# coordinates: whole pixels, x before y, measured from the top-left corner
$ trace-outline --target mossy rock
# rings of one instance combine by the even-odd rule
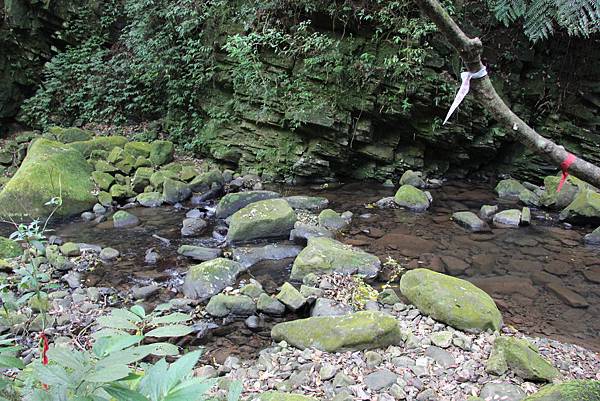
[[[569,205],[576,197],[582,189],[585,189],[591,187],[587,183],[569,174],[569,176],[563,185],[560,192],[556,192],[562,176],[547,176],[544,180],[544,187],[545,189],[543,193],[540,197],[540,204],[546,207],[554,209],[562,209]]]
[[[409,271],[402,276],[400,283],[400,289],[403,295],[423,313],[437,320],[445,323],[457,329],[470,332],[480,332],[488,329],[499,330],[502,324],[502,317],[492,298],[486,293],[467,281],[429,270],[421,268]]]
[[[23,254],[23,248],[16,242],[8,238],[0,236],[0,259],[8,259],[18,257]]]
[[[209,190],[215,184],[221,186],[224,184],[223,174],[219,170],[215,169],[208,172],[198,175],[191,181],[189,185],[193,192],[205,192]]]
[[[153,165],[158,166],[163,165],[172,161],[174,153],[174,147],[173,143],[169,141],[158,140],[151,143],[149,159]]]
[[[114,173],[118,171],[118,170],[115,166],[104,160],[99,160],[94,163],[94,165],[95,171],[99,172],[108,173]]]
[[[119,136],[105,136],[101,137],[99,136],[92,139],[84,141],[78,141],[70,143],[69,146],[78,151],[86,157],[89,157],[94,150],[100,150],[111,151],[115,147],[123,147],[128,141],[127,137]]]
[[[310,273],[323,274],[339,273],[344,274],[359,274],[371,278],[377,275],[381,265],[380,260],[375,256],[361,250],[327,237],[312,237],[308,239],[307,246],[298,255],[293,264],[290,277],[293,280],[301,280]]]
[[[142,157],[149,158],[151,152],[152,146],[149,142],[133,141],[128,143],[124,146],[124,150],[130,154],[135,158],[140,156]]]
[[[98,194],[97,199],[98,197],[98,203],[99,203],[104,206],[108,206],[112,205],[113,199],[112,195],[109,193],[104,191],[100,191]]]
[[[547,385],[539,389],[539,391],[525,398],[523,401],[600,401],[600,381],[594,380],[573,380],[561,383]]]
[[[84,130],[75,127],[67,128],[63,128],[54,126],[56,127],[49,127],[48,131],[56,140],[62,143],[70,143],[80,141],[86,141],[91,140],[94,134],[92,131]]]
[[[374,348],[384,348],[390,345],[398,345],[401,341],[401,335],[398,322],[394,317],[381,312],[371,311],[362,311],[342,316],[322,316],[296,320],[275,325],[272,329],[271,336],[276,341],[284,340],[289,344],[300,349],[313,348],[329,352],[340,352],[350,350],[360,350]]]
[[[294,227],[296,220],[296,215],[294,211],[284,199],[269,199],[253,203],[234,213],[231,217],[227,239],[229,243],[249,241],[259,239],[289,237],[289,233]]]
[[[269,391],[261,394],[253,400],[257,401],[318,401],[318,399],[313,397],[306,396],[298,394],[276,391]]]
[[[195,166],[187,165],[186,166],[182,166],[182,170],[180,172],[178,176],[180,180],[187,182],[191,181],[193,179],[198,176],[199,173]]]
[[[136,163],[136,157],[132,155],[128,152],[124,152],[120,161],[118,161],[115,165],[118,169],[126,175],[128,175],[133,171],[135,163]]]
[[[131,189],[128,185],[117,184],[113,184],[115,185],[112,185],[109,192],[112,198],[121,199],[132,197],[136,195]]]
[[[219,202],[216,209],[216,218],[226,218],[250,204],[256,202],[269,199],[279,198],[280,194],[270,191],[246,191],[248,192],[230,193],[224,196]]]
[[[224,258],[216,258],[190,267],[186,276],[183,287],[183,292],[186,297],[193,299],[205,300],[217,294],[226,287],[234,284],[237,277],[244,269],[240,263]]]
[[[500,198],[519,199],[523,203],[527,205],[536,206],[540,206],[540,200],[538,196],[532,191],[528,189],[522,184],[518,181],[513,179],[507,179],[499,182],[495,189],[498,194]]]
[[[256,305],[251,297],[244,295],[231,295],[219,294],[212,297],[207,305],[205,310],[211,315],[217,317],[224,317],[230,314],[244,316],[248,316],[254,314],[256,311]]]
[[[91,169],[84,157],[68,145],[43,138],[39,138],[32,143],[28,153],[20,168],[0,193],[0,214],[20,220],[24,218],[42,218],[49,215],[54,207],[45,205],[51,198],[62,196],[62,205],[57,211],[55,216],[66,217],[74,215],[90,209],[96,203],[96,198],[92,194],[94,187],[91,177]]]
[[[585,224],[590,223],[600,223],[600,194],[589,189],[583,189],[567,207],[560,212],[559,219],[575,223],[581,223]]]
[[[106,159],[108,162],[113,164],[118,162],[121,161],[125,152],[123,148],[119,147],[114,147],[110,152],[107,157]]]
[[[191,196],[192,192],[187,183],[184,183],[180,181],[168,178],[165,178],[163,182],[163,199],[166,203],[173,204],[184,201]]]
[[[537,349],[531,343],[524,339],[519,339],[514,337],[502,336],[498,336],[495,340],[491,354],[486,365],[486,372],[497,375],[502,375],[509,369],[513,371],[516,375],[526,380],[535,381],[551,381],[560,375],[559,371],[540,355]]]
[[[99,171],[95,171],[93,172],[92,173],[92,177],[98,188],[104,191],[108,191],[109,190],[111,185],[114,183],[115,179],[111,174],[105,172]]]
[[[426,194],[421,190],[411,185],[405,184],[399,188],[394,197],[394,200],[398,206],[404,207],[412,211],[420,212],[424,211],[428,209],[430,205],[430,201]]]
[[[154,172],[152,168],[146,167],[139,167],[136,171],[131,182],[132,187],[135,192],[139,193],[143,192],[146,186],[150,185],[150,178]]]
[[[145,192],[137,195],[136,199],[142,206],[147,207],[157,207],[162,205],[163,201],[162,194],[158,192]]]
[[[138,217],[128,212],[123,210],[119,210],[112,216],[113,224],[114,228],[119,228],[130,227],[138,225],[140,221]]]
[[[134,168],[137,169],[141,167],[152,167],[152,163],[151,162],[148,158],[140,156],[138,158],[137,156],[134,166]]]

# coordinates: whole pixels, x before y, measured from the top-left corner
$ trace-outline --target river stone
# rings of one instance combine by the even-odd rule
[[[584,237],[584,243],[590,245],[600,245],[600,227],[598,227],[590,233],[586,234]]]
[[[290,310],[295,311],[299,309],[306,304],[306,298],[300,294],[300,292],[292,285],[286,282],[282,286],[279,293],[276,298],[290,309]]]
[[[380,260],[375,256],[330,238],[322,237],[314,237],[308,239],[308,244],[296,258],[293,264],[290,278],[293,280],[300,280],[309,273],[323,273],[360,274],[372,279],[377,275],[381,265]]]
[[[172,142],[168,141],[160,140],[156,140],[151,143],[150,150],[149,158],[153,165],[157,166],[165,164],[170,162],[173,160],[174,150],[174,146]]]
[[[150,178],[154,172],[152,168],[146,167],[139,167],[136,171],[131,182],[132,187],[135,192],[139,193],[143,192],[146,186],[150,185]]]
[[[200,261],[206,261],[218,258],[222,255],[222,250],[218,248],[210,248],[198,246],[188,245],[182,245],[177,250],[178,254]]]
[[[163,202],[162,194],[158,192],[145,192],[137,195],[136,199],[142,206],[154,208],[155,207],[159,207]]]
[[[516,209],[510,209],[498,213],[493,217],[493,221],[494,225],[501,227],[512,228],[518,227],[520,223],[521,219],[521,211]]]
[[[596,380],[573,380],[560,383],[547,385],[541,388],[535,393],[524,399],[524,401],[596,401],[600,400],[600,381]]]
[[[231,295],[219,294],[212,297],[206,307],[206,311],[211,315],[217,317],[224,317],[230,314],[245,316],[251,315],[256,312],[256,306],[250,297],[243,295]]]
[[[121,253],[117,250],[113,248],[108,247],[102,249],[99,255],[100,260],[110,261],[115,259],[119,257]]]
[[[479,217],[482,219],[487,220],[491,219],[495,213],[497,213],[498,209],[498,205],[482,205],[479,212]]]
[[[324,237],[333,238],[335,234],[328,230],[318,226],[305,224],[296,221],[294,229],[290,231],[290,240],[300,244],[306,244],[309,238],[316,237]]]
[[[572,307],[577,308],[588,308],[589,304],[584,297],[564,286],[563,286],[561,282],[553,282],[547,284],[546,287],[551,291],[558,297],[567,304]]]
[[[303,196],[289,196],[284,198],[292,208],[296,210],[298,209],[316,211],[323,209],[327,207],[329,203],[328,199],[323,197]]]
[[[406,185],[410,185],[417,188],[426,188],[426,182],[421,178],[422,172],[417,172],[410,170],[406,170],[403,174],[400,179],[399,184],[401,186]]]
[[[484,232],[491,231],[487,223],[479,218],[475,213],[468,211],[463,211],[461,212],[456,212],[452,214],[452,219],[459,225],[471,231],[476,232]]]
[[[521,225],[530,225],[531,223],[531,211],[529,207],[523,207],[521,213],[521,219],[520,221]]]
[[[502,326],[502,317],[496,305],[490,296],[483,291],[467,281],[426,269],[420,268],[405,273],[402,277],[400,283],[400,289],[403,295],[407,298],[423,313],[428,315],[457,329],[472,332],[484,331],[488,329],[497,330]]]
[[[600,194],[589,189],[582,190],[568,206],[560,212],[559,217],[560,220],[577,223],[596,223],[600,221]]]
[[[130,213],[123,210],[119,210],[112,216],[113,222],[113,227],[118,228],[130,227],[138,225],[140,221],[138,217]]]
[[[244,285],[240,290],[240,294],[249,296],[254,299],[258,299],[259,298],[261,294],[265,293],[265,292],[261,284],[257,281],[253,279],[251,279],[249,284]]]
[[[540,203],[544,206],[555,210],[558,209],[562,209],[569,205],[576,197],[582,189],[589,188],[589,184],[571,175],[566,179],[560,192],[556,192],[562,176],[562,172],[559,176],[547,176],[544,180],[544,191],[540,197]]]
[[[445,266],[448,273],[454,276],[464,274],[466,270],[471,266],[463,260],[453,256],[447,255],[442,255],[441,258]]]
[[[324,290],[320,288],[318,288],[311,286],[306,285],[302,284],[300,288],[300,293],[306,298],[310,301],[314,300],[322,296],[323,296]]]
[[[112,195],[109,193],[104,191],[100,191],[98,194],[98,203],[106,207],[111,206],[113,201]]]
[[[331,209],[325,209],[319,214],[318,218],[318,222],[319,226],[331,231],[340,231],[348,227],[351,220],[343,218],[341,214],[338,213]]]
[[[480,398],[482,398],[486,401],[493,401],[497,400],[508,401],[519,401],[525,399],[526,393],[518,386],[513,384],[507,383],[486,383],[482,388],[480,395]]]
[[[21,246],[16,242],[8,238],[0,236],[0,259],[8,259],[17,257],[23,255],[23,250]]]
[[[285,311],[285,305],[275,298],[270,296],[265,293],[259,295],[257,303],[257,309],[260,311],[270,315],[277,315],[275,316],[283,315]]]
[[[535,193],[528,189],[522,184],[516,180],[512,179],[506,179],[508,180],[503,180],[498,183],[495,189],[498,194],[500,198],[518,199],[526,205],[539,206],[540,202],[539,197]]]
[[[400,300],[394,289],[390,288],[387,288],[379,293],[377,299],[381,304],[386,305],[393,305],[400,302]]]
[[[200,174],[193,178],[189,185],[193,192],[202,193],[209,191],[214,185],[222,187],[224,183],[224,179],[222,173],[218,169],[214,169],[207,172]]]
[[[226,287],[234,284],[237,277],[244,269],[239,263],[225,258],[216,258],[190,267],[186,276],[183,287],[184,296],[191,299],[205,300],[220,292]]]
[[[422,212],[428,209],[430,205],[430,200],[426,193],[415,187],[407,184],[400,187],[396,193],[394,197],[395,203],[399,206],[404,207],[412,211],[418,212]]]
[[[317,298],[310,314],[311,317],[320,316],[340,316],[345,315],[352,312],[352,308],[348,305],[344,305],[333,300],[326,298]]]
[[[112,175],[105,172],[95,171],[92,172],[92,177],[98,188],[102,190],[107,191],[109,190],[111,185],[114,183],[115,179]]]
[[[269,199],[279,198],[280,194],[270,191],[246,191],[248,192],[231,193],[224,196],[219,202],[216,209],[216,218],[226,218],[252,203]]]
[[[558,370],[552,366],[549,362],[540,355],[538,350],[531,343],[524,339],[519,339],[514,337],[500,336],[495,339],[492,351],[486,365],[486,372],[495,375],[502,375],[509,369],[518,376],[526,380],[537,381],[551,381],[560,374]]]
[[[389,387],[396,382],[398,376],[394,373],[387,369],[382,369],[371,373],[364,377],[364,384],[370,389],[374,391],[379,391]]]
[[[244,247],[234,248],[232,252],[232,258],[246,268],[248,268],[262,261],[269,260],[278,260],[297,257],[296,256],[300,253],[303,248],[297,245],[277,244],[271,244],[261,247]]]
[[[318,401],[318,399],[311,397],[298,394],[295,394],[277,391],[269,391],[261,394],[256,398],[253,399],[256,401]]]
[[[282,199],[269,199],[252,203],[234,213],[231,218],[227,235],[227,240],[229,243],[250,241],[257,239],[288,237],[290,232],[294,227],[296,220],[296,215],[293,209]]]
[[[63,255],[69,257],[80,256],[81,252],[80,246],[76,243],[71,242],[67,242],[60,246],[60,250]]]
[[[173,204],[187,200],[192,194],[191,190],[187,184],[180,181],[169,178],[165,178],[163,182],[163,199],[166,203]]]
[[[432,343],[433,344],[441,348],[448,348],[452,343],[453,337],[453,333],[449,331],[438,331],[440,332],[435,332],[430,335],[430,339]]]
[[[55,211],[55,217],[69,217],[91,209],[96,202],[96,198],[92,193],[94,186],[91,176],[92,170],[85,157],[68,145],[42,138],[37,138],[30,146],[28,152],[19,169],[3,188],[0,194],[0,209],[5,219],[12,218],[19,221],[26,217],[36,219],[47,217],[54,208],[45,204],[54,197],[62,196],[62,206]]]
[[[397,345],[402,341],[398,323],[394,317],[380,312],[370,311],[362,311],[342,316],[311,317],[278,324],[272,328],[271,335],[275,341],[285,341],[293,346],[302,349],[313,347],[323,351],[331,352],[351,350],[358,350],[374,348],[384,348],[390,345]]]
[[[438,364],[444,368],[448,368],[456,364],[455,358],[452,354],[445,350],[437,346],[430,346],[425,350],[425,355],[433,359]]]
[[[196,235],[202,232],[207,226],[207,222],[202,219],[198,218],[187,218],[183,220],[181,231],[181,236],[191,236]]]

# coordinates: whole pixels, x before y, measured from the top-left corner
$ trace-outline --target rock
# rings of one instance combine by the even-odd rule
[[[370,389],[374,391],[379,391],[389,387],[396,382],[398,376],[394,373],[387,369],[382,369],[369,374],[364,378],[364,384]]]
[[[47,217],[55,207],[45,204],[55,197],[61,196],[62,203],[55,213],[55,217],[69,217],[83,212],[90,209],[96,202],[96,198],[92,193],[94,187],[91,177],[91,168],[83,156],[78,152],[63,144],[43,138],[38,138],[30,146],[28,152],[19,169],[3,188],[0,194],[0,209],[5,219],[12,218],[19,221],[27,217],[33,219]]]
[[[121,199],[135,196],[135,193],[130,189],[129,185],[115,184],[111,186],[110,190],[110,194],[112,198],[116,198]]]
[[[498,210],[498,205],[483,205],[480,209],[479,213],[479,217],[484,220],[488,220],[492,218],[494,214],[496,214]]]
[[[315,398],[298,394],[295,394],[277,391],[268,391],[263,393],[262,393],[256,398],[253,399],[256,401],[319,401]]]
[[[591,267],[582,271],[583,274],[586,279],[591,282],[594,283],[600,284],[600,267],[595,266],[597,267]]]
[[[518,199],[522,202],[527,205],[536,206],[540,206],[540,201],[538,196],[519,182],[513,179],[507,179],[499,182],[496,187],[496,191],[500,198]]]
[[[452,218],[456,223],[465,228],[471,231],[476,232],[485,232],[490,231],[489,225],[472,212],[466,211],[461,212],[456,212],[452,214]]]
[[[332,239],[324,237],[309,238],[307,247],[300,252],[294,261],[290,277],[293,280],[300,280],[309,273],[330,273],[353,274],[360,274],[372,279],[377,275],[381,265],[379,259],[375,256]]]
[[[87,221],[91,221],[95,219],[96,217],[94,213],[92,212],[85,212],[81,214],[81,216],[82,220]]]
[[[197,176],[191,181],[189,185],[193,192],[198,192],[203,193],[209,191],[214,185],[220,188],[224,185],[224,180],[223,176],[219,170],[215,169],[201,174]]]
[[[209,298],[223,290],[225,287],[233,285],[237,277],[244,269],[239,263],[225,258],[216,258],[190,267],[186,276],[183,286],[184,295],[188,298],[193,299],[197,299],[202,301]]]
[[[425,355],[433,359],[437,363],[444,368],[448,368],[456,364],[455,358],[447,351],[439,347],[435,346],[430,346],[425,350]]]
[[[222,255],[222,249],[216,248],[211,248],[189,245],[183,245],[178,248],[178,254],[200,261],[207,261],[215,259]]]
[[[92,139],[93,135],[92,131],[83,130],[75,127],[65,128],[56,126],[48,128],[48,133],[52,136],[58,141],[62,143],[70,143],[78,141],[87,141]]]
[[[260,311],[270,315],[283,315],[285,311],[285,305],[276,299],[270,296],[265,293],[261,293],[259,297],[257,303],[257,307],[258,311]]]
[[[345,387],[355,384],[355,380],[351,377],[342,372],[340,372],[335,375],[332,385],[333,383],[334,388]]]
[[[257,316],[253,315],[247,318],[244,322],[244,323],[249,329],[254,330],[258,330],[263,328],[265,323],[264,320]]]
[[[430,339],[432,343],[433,344],[438,347],[443,348],[448,348],[452,343],[453,337],[453,333],[449,331],[438,331],[440,332],[435,332],[430,335]]]
[[[334,234],[330,231],[321,227],[296,222],[293,230],[291,230],[289,239],[297,243],[302,244],[306,244],[309,238],[316,237],[322,237],[333,238]]]
[[[111,206],[113,201],[112,195],[110,195],[110,193],[104,191],[100,191],[98,194],[98,203],[99,203],[104,206],[107,207]]]
[[[181,232],[182,236],[191,236],[199,234],[206,228],[208,224],[203,219],[197,218],[187,218],[183,220]]]
[[[386,347],[390,345],[397,345],[402,341],[399,328],[395,318],[380,312],[368,311],[363,311],[341,316],[314,317],[276,324],[272,329],[271,334],[275,342],[284,340],[289,344],[301,349],[313,347],[323,351],[332,352],[348,350],[357,350]]]
[[[464,274],[466,270],[470,267],[465,261],[455,257],[447,255],[440,256],[446,267],[446,271],[450,274],[455,276]]]
[[[319,214],[318,218],[318,222],[319,226],[327,230],[334,231],[339,231],[343,230],[349,226],[350,220],[344,218],[338,213],[331,209],[325,209]]]
[[[377,298],[380,303],[384,305],[393,305],[401,301],[395,291],[391,288],[389,288],[380,292]]]
[[[596,380],[573,380],[560,383],[550,384],[541,388],[535,393],[524,399],[524,401],[596,401],[600,399],[600,381]]]
[[[422,174],[421,172],[415,172],[411,170],[407,170],[402,175],[399,182],[400,186],[406,185],[410,185],[417,188],[426,188],[426,182],[421,178]]]
[[[514,228],[519,226],[521,221],[521,211],[514,209],[510,209],[498,213],[493,217],[493,221],[494,225],[501,227],[510,228]]]
[[[288,237],[290,232],[294,227],[296,220],[296,215],[292,208],[282,199],[269,199],[252,203],[234,213],[231,217],[227,239],[229,243],[249,241],[257,239]]]
[[[138,225],[140,222],[137,216],[123,210],[119,210],[112,216],[113,222],[113,227],[118,228],[130,227]]]
[[[540,203],[544,206],[556,210],[562,209],[569,205],[576,197],[582,189],[586,189],[590,188],[589,184],[582,181],[571,175],[566,180],[560,192],[557,192],[557,188],[561,179],[562,174],[559,176],[547,176],[544,180],[544,191],[540,197]]]
[[[211,315],[217,317],[224,317],[230,314],[245,316],[254,314],[256,311],[256,306],[250,297],[243,295],[229,295],[219,294],[212,297],[206,307],[206,311]]]
[[[76,150],[82,154],[85,158],[89,157],[95,151],[110,151],[116,147],[123,147],[128,141],[128,139],[122,136],[98,136],[88,140],[71,142],[69,145],[71,148]]]
[[[319,371],[319,376],[322,381],[326,381],[331,379],[335,376],[338,371],[338,367],[334,365],[328,363],[324,363],[321,367]]]
[[[160,290],[160,287],[156,285],[147,285],[149,286],[137,287],[132,288],[132,295],[134,299],[140,300],[144,300],[150,298]]]
[[[249,296],[254,299],[255,299],[259,298],[261,294],[265,293],[263,288],[261,284],[257,281],[251,278],[251,282],[240,289],[240,294]]]
[[[116,259],[120,256],[120,252],[118,250],[108,247],[107,248],[103,248],[99,255],[100,259],[106,261],[110,261]]]
[[[400,283],[400,289],[403,295],[407,298],[423,313],[428,315],[457,329],[472,332],[477,332],[489,329],[498,330],[502,324],[502,317],[492,298],[483,291],[467,281],[425,269],[418,268],[405,273],[402,277]]]
[[[216,214],[216,218],[226,218],[243,208],[255,202],[270,199],[279,198],[280,194],[270,191],[246,191],[248,192],[231,193],[224,196],[217,205]]]
[[[480,397],[486,401],[493,401],[497,400],[508,401],[519,401],[524,399],[526,395],[525,393],[519,386],[508,383],[486,383],[482,388],[480,393]]]
[[[379,353],[375,351],[365,351],[364,355],[366,362],[368,368],[373,368],[380,365],[383,361],[383,356]]]
[[[146,250],[144,260],[146,264],[150,264],[152,265],[157,263],[160,259],[160,254],[153,249],[154,248],[150,248]]]
[[[523,207],[521,213],[521,217],[520,224],[523,225],[530,225],[531,223],[531,212],[530,208],[527,207]]]
[[[282,286],[280,291],[276,298],[291,310],[295,311],[299,309],[306,304],[306,300],[295,287],[290,284],[286,282]]]
[[[284,198],[293,209],[295,210],[299,209],[304,210],[317,211],[323,209],[327,207],[329,203],[328,199],[323,197],[303,196],[289,196]]]
[[[559,282],[547,283],[546,287],[551,291],[558,297],[568,305],[575,308],[587,308],[589,305],[585,298],[575,292],[564,286]]]
[[[71,272],[61,277],[62,280],[67,283],[69,287],[73,289],[82,287],[81,286],[81,274],[77,272]]]
[[[145,192],[137,195],[136,199],[141,206],[154,208],[162,205],[163,201],[162,194],[158,192]]]
[[[305,285],[301,285],[300,290],[301,295],[308,299],[310,303],[311,302],[322,296],[324,292],[323,289]]]
[[[79,256],[81,254],[81,250],[79,245],[75,243],[71,242],[67,242],[60,246],[60,250],[63,255],[69,257]]]
[[[600,194],[589,189],[585,189],[580,191],[573,201],[564,209],[559,213],[559,220],[566,221],[573,223],[596,223],[600,221]]]
[[[246,268],[248,268],[262,261],[269,260],[278,260],[296,257],[302,249],[302,247],[296,245],[276,244],[270,244],[263,247],[244,247],[234,248],[232,254],[232,258]]]
[[[150,178],[154,172],[153,168],[145,167],[139,167],[136,171],[131,182],[132,187],[135,192],[140,193],[144,191],[144,188],[150,185]]]
[[[430,200],[426,194],[426,193],[415,187],[407,184],[400,187],[396,193],[394,199],[397,205],[401,207],[404,207],[412,211],[418,212],[422,212],[428,209],[430,205]]]
[[[107,210],[104,206],[98,203],[94,205],[93,209],[92,209],[95,214],[95,215],[100,216],[106,214]]]
[[[94,181],[98,187],[98,188],[102,190],[107,191],[109,190],[111,185],[114,183],[115,179],[112,175],[105,172],[95,171],[94,170],[91,174]]]
[[[590,233],[586,234],[584,237],[584,243],[588,245],[600,245],[600,227],[598,227]]]
[[[8,238],[0,236],[0,259],[9,259],[17,257],[23,255],[23,248],[16,242]]]
[[[156,140],[151,143],[150,150],[149,158],[153,165],[158,166],[163,165],[172,161],[174,153],[174,146],[172,142],[160,140]]]
[[[325,298],[318,298],[315,302],[310,315],[311,317],[320,316],[340,316],[348,314],[352,312],[352,307],[338,303],[333,300]]]
[[[133,156],[137,158],[139,156],[145,157],[149,157],[151,152],[152,145],[148,142],[136,141],[131,141],[124,145],[124,150]]]
[[[163,182],[163,192],[162,196],[165,203],[173,204],[184,201],[191,197],[192,192],[186,183],[169,178],[165,178]]]
[[[559,371],[540,355],[537,349],[525,339],[519,339],[514,337],[500,336],[495,339],[492,351],[486,365],[486,372],[497,375],[502,375],[509,369],[515,374],[525,380],[538,381],[551,381],[559,375]]]

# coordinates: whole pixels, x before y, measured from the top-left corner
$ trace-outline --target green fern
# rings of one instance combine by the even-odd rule
[[[525,34],[534,42],[548,38],[554,33],[557,27],[566,30],[569,35],[576,36],[588,37],[592,34],[600,32],[600,0],[488,0],[489,5],[498,20],[507,25],[517,20],[522,19]]]

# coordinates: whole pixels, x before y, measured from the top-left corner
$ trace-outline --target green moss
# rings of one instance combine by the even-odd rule
[[[107,136],[105,137],[96,137],[90,140],[84,141],[78,141],[70,143],[69,146],[70,146],[84,155],[86,158],[89,157],[94,150],[100,150],[111,151],[115,147],[123,147],[128,141],[126,137],[120,136]]]
[[[411,185],[405,184],[399,188],[394,197],[395,202],[401,207],[405,207],[411,210],[418,211],[422,211],[426,210],[429,206],[430,202],[427,196],[424,192],[417,188]]]
[[[98,194],[98,203],[99,203],[104,206],[110,206],[112,203],[113,199],[111,194],[107,192],[104,191],[100,191]]]
[[[115,180],[113,176],[105,172],[99,171],[96,171],[92,172],[92,177],[97,186],[102,190],[107,191]]]
[[[93,132],[74,127],[70,128],[63,128],[54,126],[56,127],[49,127],[48,131],[56,140],[62,143],[70,143],[78,141],[87,141],[93,138]]]
[[[277,198],[280,196],[278,193],[269,191],[246,191],[248,192],[230,193],[222,197],[217,206],[216,213],[217,218],[226,218],[228,217],[237,211],[252,203],[263,200]]]
[[[525,339],[520,339],[513,337],[501,336],[496,338],[492,352],[486,366],[486,371],[493,374],[500,375],[504,374],[509,367],[516,375],[526,380],[539,381],[550,381],[559,375],[559,371],[543,358],[539,354],[537,349]]]
[[[565,220],[577,222],[581,221],[585,222],[589,220],[600,220],[600,194],[589,189],[585,189],[580,191],[573,201],[560,213],[559,217],[561,220]]]
[[[233,242],[248,241],[257,239],[268,238],[288,237],[290,232],[294,227],[296,220],[296,215],[294,211],[284,199],[268,199],[253,203],[234,213],[231,217],[227,239],[229,243]]]
[[[594,380],[573,380],[568,382],[547,385],[541,388],[538,392],[527,397],[522,401],[596,401],[600,400],[600,381]]]
[[[141,156],[146,158],[150,157],[152,146],[149,142],[132,141],[134,142],[129,142],[124,146],[125,151],[129,153],[136,158]]]
[[[159,140],[151,143],[150,153],[149,158],[153,165],[158,166],[171,162],[173,160],[174,150],[174,146],[172,142]]]
[[[23,250],[21,246],[16,242],[8,238],[0,236],[0,259],[8,259],[20,256],[23,254]]]

